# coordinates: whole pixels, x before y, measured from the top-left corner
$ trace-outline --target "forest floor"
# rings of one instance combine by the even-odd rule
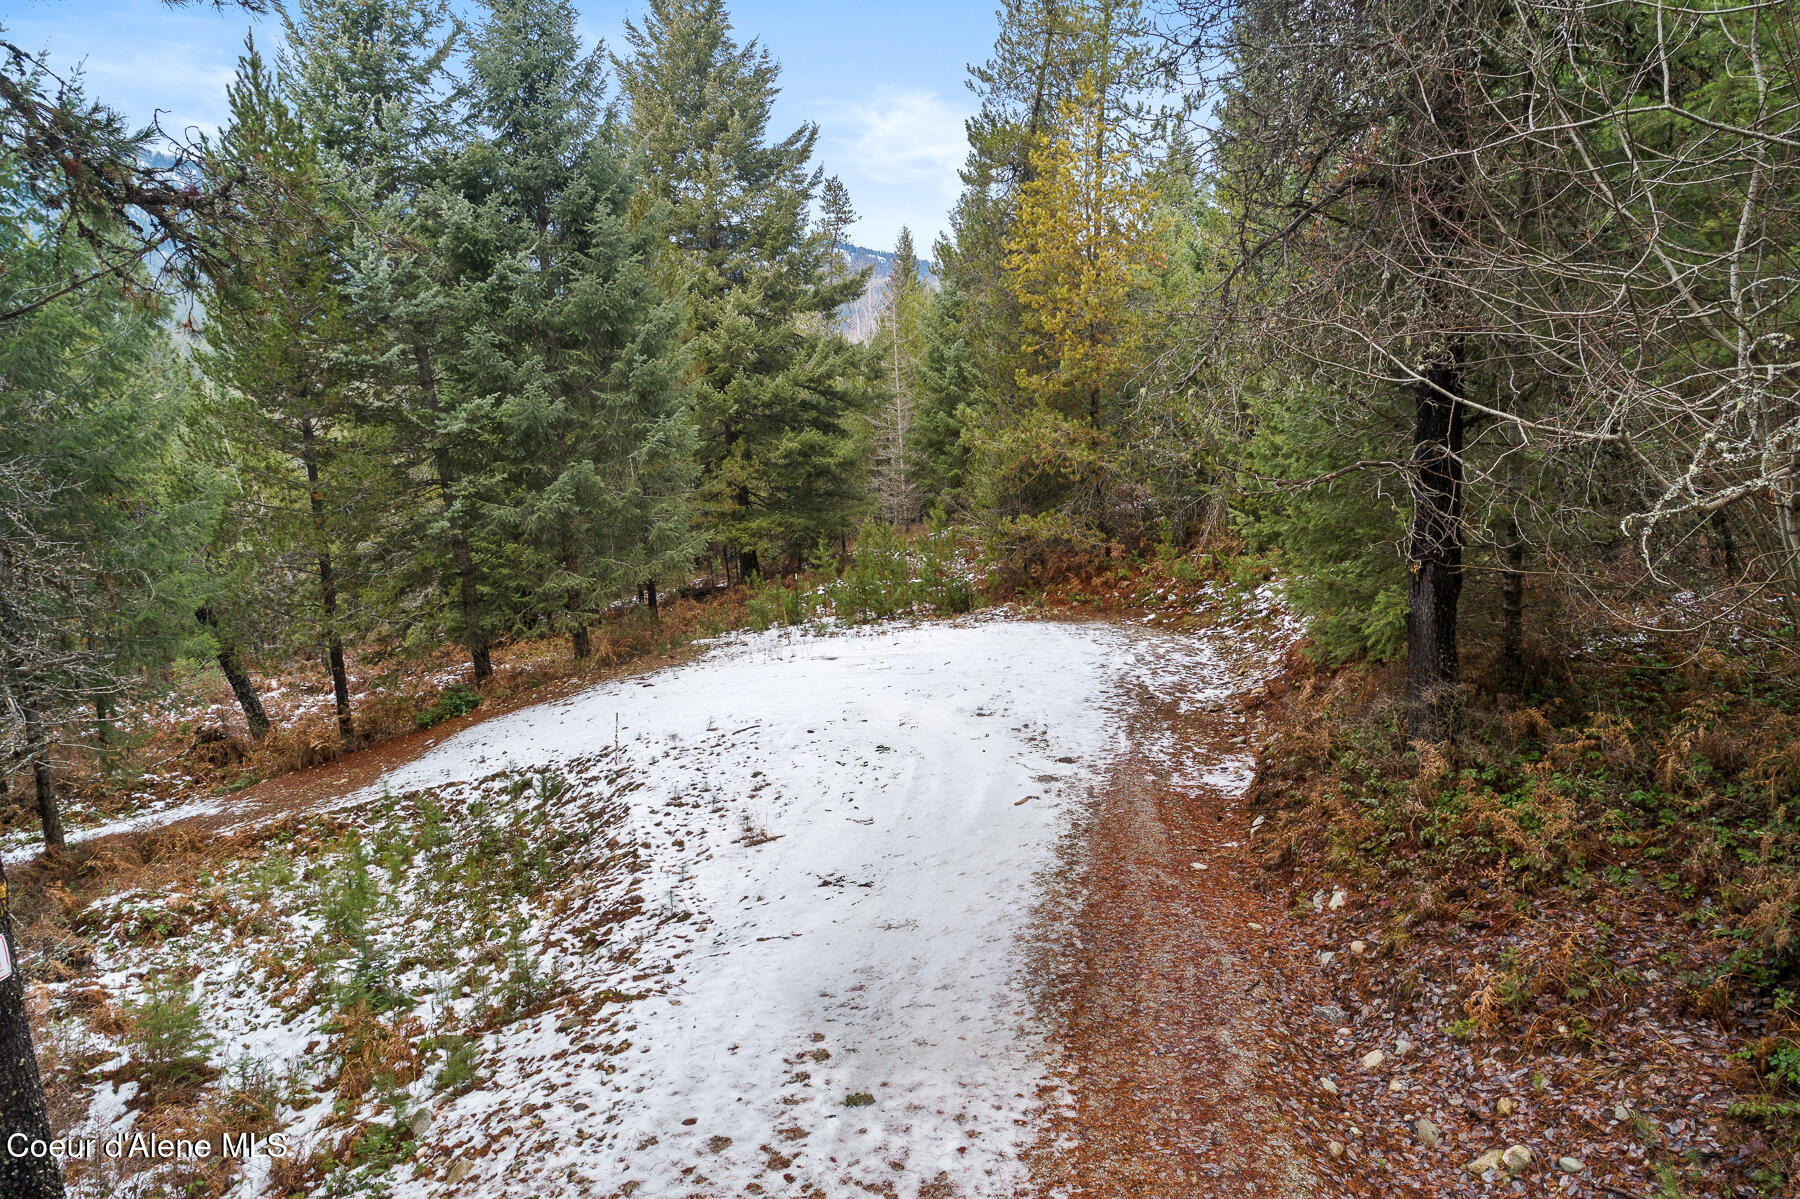
[[[1649,1137],[1707,1146],[1733,1089],[1716,1020],[1641,1007],[1642,1044],[1621,1033],[1610,1051],[1638,1061],[1470,1041],[1454,1028],[1475,971],[1458,922],[1445,937],[1395,941],[1378,883],[1270,851],[1281,816],[1251,785],[1295,631],[1266,593],[1193,582],[1164,588],[1129,619],[1026,619],[1009,609],[951,621],[738,634],[501,712],[497,706],[154,823],[96,833],[62,860],[19,869],[30,951],[45,960],[33,989],[54,1125],[82,1137],[137,1131],[209,1142],[208,1159],[79,1162],[69,1169],[75,1194],[703,1197],[1340,1197],[1541,1194],[1605,1197],[1755,1192],[1655,1189]],[[217,1156],[221,1136],[288,1136],[285,1155]],[[1532,1162],[1469,1171],[1468,1162],[1518,1145]],[[1404,974],[1412,995],[1393,1003],[1370,976]],[[1637,937],[1654,953],[1663,934],[1648,915]]]

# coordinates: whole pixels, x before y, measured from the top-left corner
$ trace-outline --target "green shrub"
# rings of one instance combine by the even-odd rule
[[[450,719],[466,715],[477,709],[482,702],[482,697],[476,689],[466,684],[456,684],[442,690],[429,707],[415,716],[415,723],[418,729],[426,729]]]
[[[152,1085],[178,1085],[205,1080],[208,1075],[208,1055],[216,1040],[204,1029],[202,1010],[189,985],[161,974],[146,979],[144,999],[124,1005],[130,1024],[125,1040],[142,1079]]]

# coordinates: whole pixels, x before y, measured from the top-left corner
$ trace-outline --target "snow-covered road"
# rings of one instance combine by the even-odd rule
[[[1023,1177],[1018,1153],[1058,1094],[1046,1085],[1049,1047],[1024,976],[1028,931],[1071,816],[1121,744],[1120,706],[1146,691],[1208,704],[1234,681],[1211,640],[1113,624],[1031,623],[990,618],[815,636],[767,634],[736,639],[690,664],[495,719],[469,729],[381,781],[395,793],[479,778],[497,771],[576,763],[618,743],[632,780],[630,831],[650,860],[647,902],[694,915],[669,958],[673,973],[630,1009],[629,1050],[610,1059],[612,1070],[561,1078],[553,1100],[534,1114],[549,1135],[528,1152],[493,1143],[461,1193],[538,1192],[549,1177],[592,1193],[645,1196],[843,1193],[852,1185],[891,1186],[900,1194],[1011,1195]],[[500,1034],[496,1059],[540,1061],[571,1038],[531,1020]],[[495,1096],[477,1091],[442,1113],[444,1133],[475,1119]],[[497,1072],[495,1089],[536,1088],[536,1072]]]

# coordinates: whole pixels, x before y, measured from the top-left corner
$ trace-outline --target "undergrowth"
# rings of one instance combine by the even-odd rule
[[[1742,1087],[1762,1096],[1732,1108],[1777,1161],[1800,1145],[1800,805],[1800,685],[1779,661],[1646,645],[1594,654],[1546,672],[1523,700],[1468,688],[1451,739],[1430,745],[1406,738],[1396,667],[1363,664],[1331,671],[1297,650],[1264,706],[1278,730],[1263,748],[1249,804],[1283,811],[1264,862],[1356,878],[1398,901],[1382,950],[1398,956],[1429,923],[1517,942],[1499,950],[1468,949],[1472,978],[1462,1015],[1446,1030],[1462,1039],[1503,1038],[1511,1049],[1585,1053],[1605,1044],[1610,1026],[1659,988],[1692,1018],[1716,1020],[1738,1043]],[[1634,970],[1617,964],[1618,921],[1667,920],[1656,968]],[[1558,905],[1584,913],[1581,935],[1515,936]],[[1389,989],[1417,987],[1416,976],[1395,966]]]

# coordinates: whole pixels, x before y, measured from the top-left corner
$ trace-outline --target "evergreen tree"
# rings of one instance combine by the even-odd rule
[[[466,118],[452,105],[459,92],[446,84],[446,59],[461,31],[438,0],[307,0],[287,13],[281,76],[302,123],[313,129],[337,182],[363,211],[347,250],[345,291],[356,339],[354,372],[362,385],[355,400],[358,419],[381,428],[394,453],[390,470],[405,492],[363,546],[371,558],[367,632],[427,651],[446,637],[466,647],[476,683],[493,673],[489,641],[509,627],[511,609],[481,575],[487,513],[466,498],[461,472],[473,455],[468,427],[441,386],[446,361],[463,335],[454,310],[454,246],[468,227],[468,216],[451,174]]]
[[[703,511],[711,537],[737,554],[745,575],[758,571],[761,550],[772,548],[797,558],[824,537],[842,536],[864,510],[860,449],[850,419],[866,403],[866,367],[858,350],[830,330],[833,312],[860,293],[867,280],[838,270],[836,203],[820,225],[809,225],[809,209],[823,177],[808,169],[818,130],[807,124],[775,144],[766,139],[778,68],[757,43],[737,44],[721,0],[651,0],[644,22],[626,25],[632,55],[616,62],[634,131],[671,247],[681,256],[689,287],[690,343],[700,384],[695,407]]]
[[[165,665],[181,646],[188,546],[203,522],[171,485],[177,437],[191,392],[161,319],[163,312],[142,270],[130,272],[131,295],[116,289],[62,290],[62,280],[97,268],[97,256],[80,237],[62,237],[8,163],[0,167],[0,307],[27,309],[0,325],[0,775],[24,765],[48,852],[63,846],[58,768],[83,747],[78,732],[89,704],[101,715],[140,689],[144,668]],[[0,982],[0,1144],[21,1134],[27,1141],[51,1137],[25,1004],[23,973],[16,970]],[[42,1199],[63,1194],[60,1170],[53,1157],[0,1151],[0,1195]],[[19,961],[4,874],[0,871],[0,931],[12,962]]]
[[[574,9],[563,0],[497,0],[469,55],[474,111],[485,135],[468,148],[460,165],[486,253],[471,263],[458,308],[476,335],[456,364],[454,387],[482,423],[487,457],[471,482],[484,504],[496,511],[513,559],[505,569],[522,618],[570,635],[578,658],[589,653],[588,626],[614,598],[686,568],[697,549],[687,506],[692,480],[688,368],[680,344],[683,312],[652,280],[653,230],[631,211],[638,188],[605,121],[602,60],[581,50]]]
[[[340,169],[343,179],[377,201],[416,178],[452,130],[451,100],[442,79],[456,36],[442,33],[451,20],[445,0],[294,0],[280,9],[287,41],[277,67],[282,90],[301,125],[310,130],[324,158]]]
[[[930,298],[920,321],[920,350],[915,366],[917,399],[907,445],[908,468],[925,505],[965,511],[970,507],[969,480],[970,445],[964,431],[983,422],[989,407],[984,380],[965,335],[964,296],[945,286]]]
[[[911,231],[903,227],[898,239],[889,276],[886,281],[883,308],[873,344],[873,355],[885,395],[874,421],[874,451],[871,465],[874,489],[888,522],[901,525],[917,520],[924,512],[909,451],[918,393],[917,360],[921,347],[921,330],[926,300]]]
[[[213,387],[214,412],[223,435],[220,447],[244,484],[241,513],[258,527],[262,553],[307,562],[317,583],[308,640],[321,647],[331,677],[338,728],[347,739],[354,731],[344,647],[347,595],[342,570],[343,548],[371,526],[380,457],[362,437],[345,400],[341,363],[350,332],[343,297],[344,223],[338,197],[326,180],[317,145],[284,101],[254,44],[249,44],[229,93],[232,117],[209,161],[215,173],[254,172],[259,185],[240,192],[249,236],[234,236],[202,295],[207,313],[201,364]]]
[[[107,289],[63,294],[0,329],[0,760],[28,764],[46,846],[63,844],[54,752],[89,704],[104,718],[144,666],[163,664],[179,647],[181,621],[174,611],[197,515],[164,495],[174,431],[184,417],[188,391],[159,318],[161,310],[140,273],[135,299]],[[0,176],[0,250],[9,268],[0,277],[0,302],[51,287],[72,259],[93,261],[81,241],[46,239],[48,226],[9,172]]]

